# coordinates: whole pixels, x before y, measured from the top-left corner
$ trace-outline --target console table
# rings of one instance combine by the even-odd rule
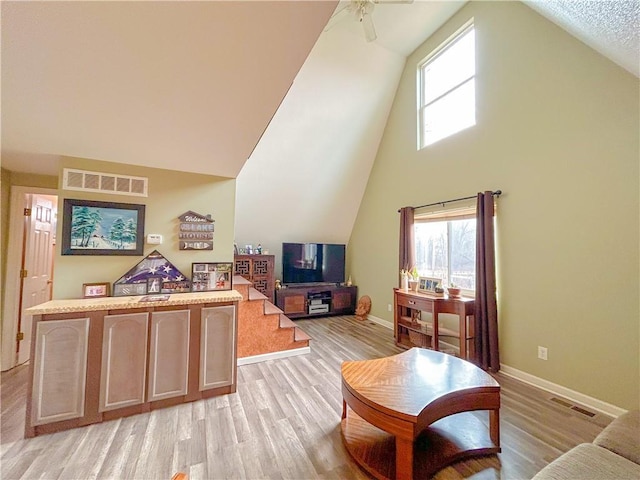
[[[439,336],[456,337],[460,339],[460,358],[475,359],[474,338],[474,325],[475,299],[462,297],[456,298],[445,296],[437,296],[398,289],[394,289],[394,335],[396,344],[404,348],[419,347],[425,347],[439,350]],[[459,327],[457,331],[441,327],[438,322],[440,313],[454,314],[459,316]],[[432,312],[432,322],[422,321],[420,311]]]
[[[413,348],[397,355],[371,360],[344,362],[341,367],[343,404],[341,428],[343,441],[350,454],[367,472],[379,479],[395,479],[404,480],[429,478],[439,470],[452,463],[466,457],[501,452],[499,428],[500,386],[493,377],[469,362],[440,352],[419,348]],[[489,410],[489,428],[470,411]]]

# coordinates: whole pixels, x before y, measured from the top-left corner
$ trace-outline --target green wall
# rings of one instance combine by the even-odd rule
[[[235,204],[235,179],[126,165],[114,163],[63,157],[61,161],[60,179],[62,179],[62,168],[75,168],[99,172],[124,174],[149,178],[148,197],[111,195],[59,190],[59,219],[62,219],[63,198],[86,199],[126,203],[145,204],[145,234],[152,233],[163,235],[163,243],[159,245],[144,245],[144,256],[156,249],[190,279],[192,262],[231,262],[233,258],[233,247]],[[56,249],[54,272],[54,299],[82,297],[82,283],[101,282],[114,282],[144,258],[135,256],[89,256],[61,255],[60,240]],[[203,214],[211,214],[215,221],[214,246],[213,251],[178,251],[178,240],[179,216],[189,210]],[[62,221],[58,221],[58,238],[61,238]]]
[[[502,364],[626,410],[640,406],[639,333],[639,87],[639,80],[519,2],[470,2],[409,57],[349,243],[349,270],[360,294],[372,296],[372,314],[392,323],[393,318],[388,309],[398,277],[398,207],[418,205],[471,195],[479,191],[501,189],[497,222],[500,342]],[[471,18],[475,18],[477,62],[477,126],[416,152],[416,64]],[[537,360],[537,345],[548,347],[548,361]]]

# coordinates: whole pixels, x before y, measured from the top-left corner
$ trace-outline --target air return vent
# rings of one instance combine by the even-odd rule
[[[121,195],[137,196],[148,197],[148,179],[143,177],[136,177],[124,175],[93,172],[81,170],[69,169],[65,168],[63,171],[63,189],[70,190],[93,192],[106,193]]]

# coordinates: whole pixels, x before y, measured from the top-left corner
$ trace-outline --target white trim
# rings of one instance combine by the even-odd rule
[[[610,416],[617,417],[626,412],[627,410],[589,396],[535,376],[501,363],[501,373],[533,386],[570,400],[584,406]]]
[[[311,352],[310,346],[300,348],[269,353],[256,355],[247,357],[237,358],[237,365],[239,366],[256,363],[277,359],[307,354]]]
[[[589,396],[543,379],[516,369],[507,365],[501,364],[501,368],[500,372],[507,376],[514,378],[525,383],[557,395],[589,408],[613,417],[617,417],[626,412],[627,410]],[[368,315],[367,319],[392,330],[394,324],[373,315]],[[440,343],[459,351],[458,346],[441,341]]]
[[[390,322],[381,318],[368,314],[367,319],[373,322],[389,329],[393,330],[394,328],[393,322]]]
[[[23,227],[24,218],[23,211],[25,207],[25,195],[36,194],[58,196],[58,191],[53,189],[19,186],[10,186],[10,213],[6,273],[2,283],[4,290],[4,303],[2,313],[2,350],[0,370],[5,371],[16,366],[15,343],[19,305],[20,272],[22,253]],[[30,342],[32,339],[24,339]]]

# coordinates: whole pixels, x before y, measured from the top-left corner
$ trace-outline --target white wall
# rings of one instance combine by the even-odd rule
[[[319,39],[257,147],[237,178],[235,237],[239,246],[260,244],[276,256],[277,274],[280,275],[281,263],[280,258],[282,242],[314,242],[347,243],[368,178],[393,99],[405,59],[375,43],[366,43],[360,32],[353,34],[336,29],[325,33]]]

